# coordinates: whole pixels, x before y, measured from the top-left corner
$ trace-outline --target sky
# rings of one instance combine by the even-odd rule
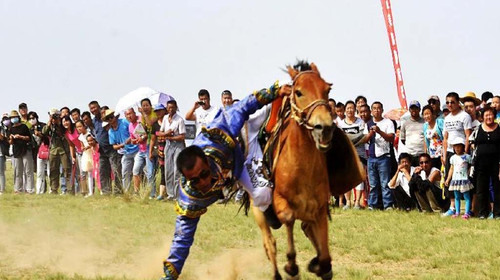
[[[330,97],[343,102],[364,94],[370,103],[376,100],[383,102],[386,110],[399,107],[391,53],[380,1],[375,0],[309,1],[288,0],[266,1],[262,0],[248,1],[221,0],[213,1],[106,1],[86,0],[58,1],[0,0],[0,112],[8,112],[24,101],[45,120],[49,108],[66,106],[88,110],[88,101],[95,100],[114,109],[120,97],[137,88],[146,86],[171,95],[178,101],[181,117],[192,106],[200,89],[205,88],[211,93],[212,105],[220,105],[220,93],[226,89],[232,91],[235,98],[242,98],[254,90],[269,86],[275,81],[289,78],[281,69],[301,58],[315,63],[325,80],[334,84]],[[474,0],[421,0],[417,1],[391,1],[401,66],[408,101],[415,99],[425,103],[429,95],[436,94],[442,98],[453,90],[461,95],[470,90],[479,95],[487,90],[499,95],[498,68],[500,64],[499,42],[500,18],[500,1]]]

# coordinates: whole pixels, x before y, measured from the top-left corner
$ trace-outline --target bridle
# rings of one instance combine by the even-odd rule
[[[320,106],[324,106],[330,109],[330,107],[327,101],[323,99],[318,99],[312,102],[302,109],[297,106],[295,101],[296,97],[295,88],[295,84],[299,77],[304,74],[314,74],[319,75],[317,72],[310,70],[307,71],[299,72],[293,80],[291,94],[290,98],[291,110],[291,118],[296,121],[299,125],[304,127],[309,130],[313,130],[315,128],[309,124],[309,120],[311,117],[314,110]]]

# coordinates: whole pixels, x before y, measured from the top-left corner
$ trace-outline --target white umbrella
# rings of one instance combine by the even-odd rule
[[[149,98],[153,106],[159,103],[166,105],[166,102],[175,99],[169,95],[155,90],[148,87],[141,87],[128,93],[124,96],[120,98],[115,108],[115,112],[121,112],[133,107],[140,107],[140,101],[145,98]]]

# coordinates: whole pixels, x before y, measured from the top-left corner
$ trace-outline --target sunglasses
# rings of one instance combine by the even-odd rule
[[[196,186],[200,181],[201,180],[206,179],[211,173],[209,169],[206,169],[201,171],[198,177],[194,177],[188,180],[189,184],[192,186]]]
[[[457,102],[455,101],[446,101],[447,106],[449,104],[454,104]]]
[[[428,104],[432,105],[437,104],[437,101],[435,100],[430,100],[429,99]]]

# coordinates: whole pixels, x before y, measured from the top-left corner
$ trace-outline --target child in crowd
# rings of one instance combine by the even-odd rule
[[[87,142],[90,147],[89,149],[92,151],[93,162],[93,166],[94,178],[101,195],[102,195],[102,191],[100,182],[99,167],[99,160],[100,156],[99,151],[99,145],[94,137],[91,133],[87,133],[86,138]]]
[[[445,184],[449,187],[449,191],[454,191],[455,199],[455,213],[452,217],[457,218],[460,214],[460,203],[463,195],[465,202],[465,212],[462,218],[466,220],[470,218],[471,202],[471,196],[470,191],[473,187],[473,186],[468,177],[469,171],[471,164],[471,156],[464,153],[465,149],[465,141],[462,137],[457,137],[451,140],[455,154],[450,159],[450,170]]]
[[[80,141],[81,145],[82,154],[81,159],[81,164],[80,169],[81,167],[82,172],[85,172],[87,181],[87,186],[88,188],[85,197],[92,196],[94,191],[94,186],[93,165],[94,165],[93,161],[93,157],[91,147],[87,140],[87,136],[89,133],[87,128],[82,120],[78,120],[75,124],[76,129],[79,133],[78,140]]]

